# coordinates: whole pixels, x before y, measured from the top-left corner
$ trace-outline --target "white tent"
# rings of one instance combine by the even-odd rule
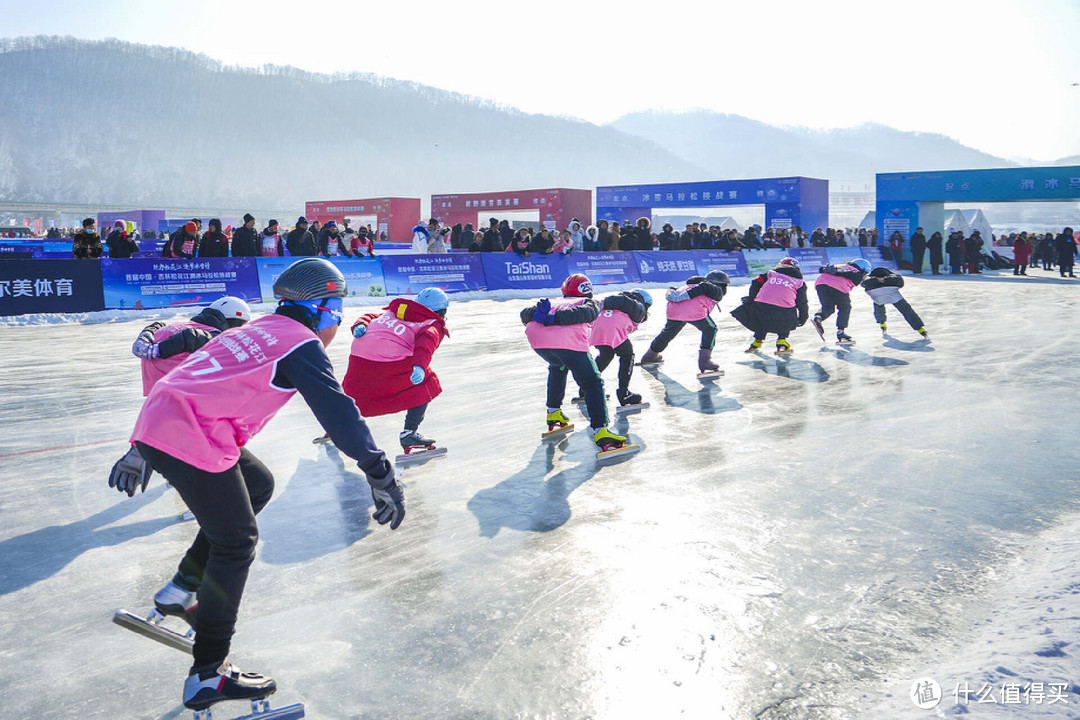
[[[857,225],[858,228],[864,228],[868,229],[876,227],[876,211],[869,211]]]
[[[710,227],[715,225],[720,227],[721,230],[728,230],[730,229],[742,232],[744,228],[730,216],[723,216],[721,217],[707,217],[703,218],[704,222]]]
[[[981,209],[975,210],[967,210],[962,213],[965,219],[972,231],[977,230],[979,231],[984,241],[984,247],[989,248],[992,243],[993,235],[992,227]]]
[[[946,215],[944,227],[946,237],[953,232],[960,230],[967,237],[971,235],[972,228],[967,221],[962,212],[957,209]]]

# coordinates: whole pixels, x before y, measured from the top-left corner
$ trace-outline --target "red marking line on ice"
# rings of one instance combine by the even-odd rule
[[[111,439],[91,442],[73,445],[67,445],[50,447],[4,454],[0,454],[0,459],[18,456],[41,453],[80,448],[111,443],[117,443],[126,440],[126,437],[120,437]]]

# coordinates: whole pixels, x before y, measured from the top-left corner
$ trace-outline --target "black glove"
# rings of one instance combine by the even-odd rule
[[[141,491],[145,492],[147,485],[152,474],[152,470],[135,446],[131,446],[125,456],[115,463],[109,477],[109,486],[114,487],[121,492],[126,492],[129,497],[133,497],[137,488],[141,485]]]
[[[371,517],[381,525],[389,523],[391,531],[396,529],[401,523],[405,515],[405,509],[403,487],[397,482],[392,466],[384,477],[378,477],[366,473],[366,478],[371,488],[375,509]]]

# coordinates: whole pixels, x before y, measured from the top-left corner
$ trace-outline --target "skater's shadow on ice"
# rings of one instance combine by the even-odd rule
[[[370,514],[373,503],[368,483],[359,469],[347,470],[340,452],[331,445],[325,445],[317,460],[301,460],[283,493],[272,501],[259,515],[260,536],[265,542],[259,553],[262,560],[270,564],[286,565],[305,562],[353,545],[370,533]]]
[[[664,402],[668,405],[706,414],[716,414],[741,410],[743,405],[733,398],[723,396],[721,389],[717,383],[723,378],[703,382],[700,389],[690,389],[654,368],[645,368],[645,371],[661,383],[664,388]]]
[[[166,490],[166,483],[162,482],[137,498],[123,497],[113,505],[87,518],[64,525],[52,525],[0,542],[0,558],[4,558],[0,570],[0,596],[19,590],[55,575],[83,553],[95,548],[119,545],[129,540],[153,534],[165,528],[183,522],[177,514],[126,524],[114,524],[162,496]]]
[[[569,437],[557,443],[546,442],[537,447],[525,468],[491,488],[479,491],[468,501],[467,506],[479,522],[480,537],[494,538],[504,528],[526,532],[547,532],[562,526],[571,516],[568,498],[575,489],[593,476],[597,467],[591,462],[585,462],[561,470],[550,477],[545,476],[554,469],[554,459],[557,449],[565,451],[571,441]],[[591,438],[586,441],[591,445]]]
[[[911,342],[903,341],[885,333],[884,338],[883,346],[892,349],[916,352],[934,352],[935,348],[926,341],[922,340]]]
[[[822,351],[832,353],[839,359],[854,365],[884,367],[909,365],[909,362],[901,359],[881,356],[873,356],[858,349],[850,348],[834,348]]]
[[[746,361],[737,363],[756,370],[760,370],[768,374],[808,383],[824,383],[830,379],[829,373],[819,364],[811,361],[788,358],[783,360],[762,356],[756,360]]]

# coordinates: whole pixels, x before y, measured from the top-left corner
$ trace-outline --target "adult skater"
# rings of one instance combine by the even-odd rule
[[[397,529],[405,514],[403,493],[383,452],[379,450],[352,400],[343,393],[324,349],[337,333],[346,286],[343,274],[324,258],[305,258],[288,267],[274,283],[274,294],[282,298],[276,312],[224,333],[155,385],[137,419],[131,438],[134,447],[112,468],[110,486],[137,482],[154,468],[179,492],[201,527],[172,580],[154,596],[158,611],[192,620],[196,631],[192,667],[183,687],[183,705],[198,711],[222,700],[264,697],[277,689],[273,679],[260,674],[242,672],[227,660],[240,602],[258,538],[256,517],[272,496],[274,481],[270,471],[244,446],[298,390],[341,451],[358,461],[372,490],[376,521]]]
[[[691,324],[702,332],[698,358],[699,372],[716,372],[719,368],[711,359],[717,328],[710,315],[711,311],[725,295],[730,281],[726,273],[714,269],[705,276],[691,276],[683,286],[669,291],[666,296],[668,303],[666,311],[667,321],[661,332],[652,342],[640,361],[643,366],[660,364],[663,359],[661,353],[686,324]]]
[[[562,285],[562,298],[552,301],[546,298],[522,310],[520,314],[521,321],[526,327],[526,335],[534,351],[548,363],[547,398],[547,423],[549,432],[566,429],[572,427],[566,415],[561,411],[568,373],[572,374],[581,391],[587,409],[595,444],[605,452],[627,446],[626,437],[615,434],[607,428],[608,414],[604,397],[603,382],[589,350],[589,340],[592,324],[600,314],[600,306],[592,298],[593,290],[591,282],[584,274],[571,274]]]
[[[171,370],[181,363],[193,352],[198,350],[223,331],[241,326],[250,320],[250,309],[246,302],[239,298],[228,296],[218,299],[187,321],[179,321],[171,323],[155,322],[143,328],[132,347],[132,353],[142,361],[143,396],[148,395],[152,387]],[[134,488],[129,488],[129,494],[133,494]]]
[[[404,428],[398,437],[405,454],[434,447],[435,441],[420,434],[419,427],[424,418],[429,403],[441,393],[441,385],[430,365],[434,353],[448,333],[445,323],[448,301],[446,293],[437,288],[428,288],[419,293],[415,300],[395,297],[382,314],[367,314],[357,320],[352,329],[354,335],[347,372],[343,381],[343,389],[356,403],[363,416],[371,417],[406,411]]]
[[[870,263],[862,258],[856,258],[848,263],[835,266],[830,264],[821,267],[815,283],[815,287],[822,307],[812,318],[812,322],[819,335],[824,339],[823,321],[836,312],[837,341],[842,344],[853,344],[853,340],[845,331],[849,321],[851,308],[850,293],[853,288],[860,284],[870,270]]]
[[[642,395],[629,392],[629,382],[632,376],[634,361],[634,351],[629,335],[637,329],[638,325],[647,319],[648,310],[652,303],[651,295],[644,289],[637,288],[608,296],[603,299],[600,313],[593,325],[589,343],[599,350],[595,361],[598,370],[601,374],[615,357],[619,356],[618,383],[616,397],[621,406],[636,405],[642,403]]]
[[[925,338],[929,337],[921,319],[908,302],[900,293],[900,288],[904,286],[904,278],[885,267],[879,267],[872,270],[867,278],[862,281],[861,285],[874,302],[873,309],[874,317],[884,334],[887,329],[885,306],[892,303],[912,328]]]
[[[776,351],[784,355],[793,351],[787,338],[794,329],[805,324],[809,315],[806,286],[797,259],[786,256],[780,260],[774,268],[758,276],[750,284],[749,293],[731,313],[733,317],[754,333],[754,338],[747,352],[755,352],[760,349],[768,333],[777,334]]]

